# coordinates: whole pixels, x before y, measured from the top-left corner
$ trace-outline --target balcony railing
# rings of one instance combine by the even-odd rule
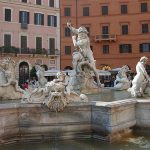
[[[47,55],[51,55],[58,56],[60,55],[60,51],[57,49],[52,50],[48,50],[43,48],[44,49],[36,49],[22,48],[17,48],[13,46],[4,46],[0,47],[0,53],[8,53],[23,54],[40,54],[45,55],[43,54]]]
[[[95,42],[108,41],[116,41],[116,35],[114,34],[103,34],[99,35],[96,35],[95,38]]]

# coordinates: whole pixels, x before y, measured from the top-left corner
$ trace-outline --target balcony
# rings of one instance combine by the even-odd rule
[[[28,29],[28,24],[26,23],[21,23],[21,29]]]
[[[19,48],[12,46],[4,46],[0,47],[0,53],[3,54],[1,53],[6,53],[6,54],[10,53],[13,54],[11,53],[18,54],[38,54],[45,55],[43,54],[47,55],[58,56],[60,55],[60,51],[58,49],[50,50],[44,48],[42,49],[37,49],[23,48]]]
[[[102,34],[100,35],[96,35],[94,39],[95,42],[108,41],[112,42],[110,41],[116,41],[116,35],[114,34]]]

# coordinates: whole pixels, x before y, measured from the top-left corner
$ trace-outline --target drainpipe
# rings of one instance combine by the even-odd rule
[[[76,28],[78,28],[78,13],[77,12],[78,0],[76,0]]]
[[[59,17],[60,25],[59,23],[60,33],[60,48],[59,52],[60,51],[59,58],[59,62],[60,64],[59,63],[60,67],[60,71],[61,69],[61,65],[62,67],[61,62],[61,56],[62,52],[61,45],[61,11],[60,4],[60,0],[58,1],[59,3]]]

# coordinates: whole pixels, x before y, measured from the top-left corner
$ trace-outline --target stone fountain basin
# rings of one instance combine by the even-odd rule
[[[30,141],[53,138],[68,139],[72,139],[76,137],[92,137],[110,141],[114,141],[118,139],[122,135],[126,134],[130,128],[141,130],[149,131],[150,127],[150,99],[134,99],[130,98],[130,99],[121,100],[110,102],[93,101],[91,100],[87,103],[72,103],[67,106],[62,112],[52,112],[45,106],[41,104],[32,104],[10,103],[0,104],[0,144],[12,142],[23,141]]]

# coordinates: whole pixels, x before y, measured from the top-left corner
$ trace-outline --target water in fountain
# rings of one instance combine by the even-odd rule
[[[106,150],[149,150],[150,148],[150,138],[144,137],[139,137],[138,136],[134,137],[125,139],[122,141],[114,143],[108,143],[103,141],[99,141],[91,139],[81,140],[72,140],[56,141],[57,145],[53,145],[53,143],[52,142],[44,143],[32,143],[24,144],[26,143],[10,145],[0,146],[0,149],[3,150],[34,150],[32,149],[41,150],[101,150],[99,149]]]

